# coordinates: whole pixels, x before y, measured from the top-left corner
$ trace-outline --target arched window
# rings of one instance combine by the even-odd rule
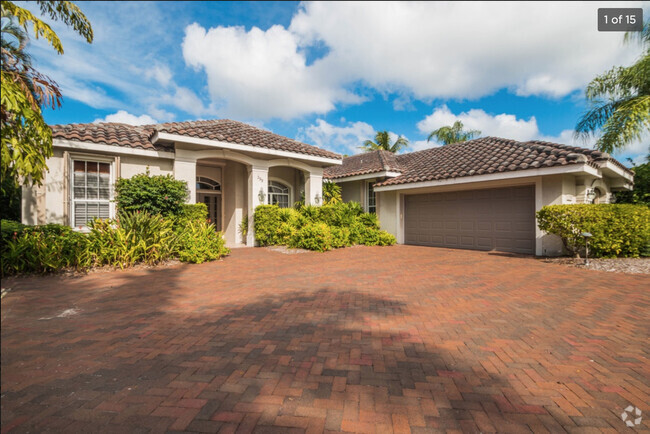
[[[275,181],[269,181],[268,190],[269,200],[269,204],[273,205],[277,205],[281,208],[289,208],[289,187],[285,185]]]
[[[205,177],[197,177],[196,180],[196,190],[208,190],[219,191],[221,190],[220,185],[218,182],[212,179]]]

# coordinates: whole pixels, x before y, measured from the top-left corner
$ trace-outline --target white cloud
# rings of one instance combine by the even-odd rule
[[[394,107],[398,110],[409,108],[411,98],[427,101],[436,98],[477,98],[507,87],[519,96],[538,95],[557,98],[581,88],[596,75],[616,64],[628,64],[638,53],[638,46],[623,46],[621,34],[598,32],[595,26],[598,3],[546,2],[504,3],[490,2],[304,2],[287,28],[277,25],[264,31],[254,27],[248,31],[242,27],[219,27],[206,29],[195,23],[186,28],[183,51],[186,64],[206,72],[211,97],[233,116],[293,118],[312,113],[326,113],[341,103],[358,103],[364,99],[345,90],[359,83],[384,93],[396,96]],[[305,54],[313,46],[325,46],[328,50],[324,56],[307,65]],[[640,6],[640,2],[626,2],[619,6]]]
[[[214,100],[225,105],[224,110],[227,114],[237,117],[267,118],[276,117],[287,119],[310,113],[325,113],[333,109],[336,102],[356,102],[361,101],[341,88],[326,75],[307,65],[305,56],[300,52],[295,35],[278,24],[265,31],[255,27],[248,31],[241,27],[218,27],[207,30],[195,23],[186,28],[186,34],[183,44],[183,54],[187,65],[206,71],[210,94]]]
[[[145,114],[138,116],[131,114],[124,110],[120,110],[113,114],[109,114],[103,119],[97,119],[93,122],[96,123],[108,122],[115,123],[122,123],[132,125],[146,125],[153,124],[157,123],[155,119]]]
[[[305,128],[301,128],[298,133],[297,139],[316,146],[333,150],[344,154],[353,155],[361,152],[359,148],[365,140],[373,139],[376,132],[374,128],[369,124],[364,122],[349,122],[344,126],[336,126],[329,123],[322,119],[318,119],[315,124]],[[343,118],[341,122],[346,122]]]
[[[418,130],[427,135],[434,130],[444,126],[451,125],[457,120],[462,122],[466,130],[480,130],[482,136],[494,136],[523,141],[533,139],[539,136],[539,131],[537,122],[534,116],[528,120],[522,119],[517,119],[515,115],[503,113],[496,115],[491,115],[480,109],[472,109],[457,115],[451,112],[447,106],[445,105],[436,109],[428,116],[417,124]]]
[[[156,80],[160,84],[165,87],[169,85],[172,80],[172,74],[170,70],[167,66],[163,65],[155,65],[145,71],[145,77]]]

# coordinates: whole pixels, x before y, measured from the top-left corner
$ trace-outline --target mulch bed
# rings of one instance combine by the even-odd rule
[[[632,274],[650,274],[650,258],[601,258],[589,259],[589,266],[584,266],[584,258],[577,259],[575,258],[561,257],[559,258],[543,258],[543,262],[554,263],[586,269],[610,272]]]

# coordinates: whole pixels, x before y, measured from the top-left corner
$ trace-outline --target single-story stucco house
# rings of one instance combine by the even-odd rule
[[[632,189],[634,174],[606,153],[582,148],[537,141],[520,142],[492,137],[486,137],[465,142],[398,155],[385,151],[376,151],[344,158],[342,165],[325,168],[324,178],[341,185],[343,201],[358,201],[367,210],[377,213],[383,229],[395,235],[399,243],[417,245],[499,251],[552,256],[561,254],[563,248],[560,239],[553,235],[544,235],[536,226],[535,212],[544,206],[553,204],[608,203],[613,200],[613,192]]]
[[[535,211],[545,205],[611,201],[613,191],[632,189],[633,173],[608,155],[597,151],[542,142],[519,142],[491,137],[399,155],[379,151],[343,158],[335,153],[232,120],[210,120],[139,126],[111,123],[56,125],[52,127],[54,155],[47,160],[48,170],[42,186],[24,186],[22,194],[22,221],[26,224],[58,223],[83,228],[95,217],[115,217],[112,186],[119,177],[127,178],[148,171],[153,175],[169,174],[187,182],[190,192],[188,203],[203,202],[208,206],[209,216],[231,247],[254,245],[254,232],[250,227],[245,241],[239,231],[240,224],[258,205],[269,203],[289,207],[303,195],[307,204],[321,205],[323,179],[341,185],[343,201],[358,201],[368,211],[377,213],[383,229],[395,235],[399,243],[547,255],[561,254],[562,247],[558,237],[543,235],[536,226]]]
[[[190,191],[188,203],[203,202],[208,205],[209,217],[224,234],[228,246],[254,245],[254,232],[250,230],[245,241],[238,229],[240,224],[261,203],[276,203],[282,206],[290,206],[304,194],[306,203],[318,205],[322,202],[322,176],[324,168],[341,164],[342,157],[338,154],[266,131],[243,123],[230,120],[209,120],[140,126],[113,123],[52,125],[54,155],[47,160],[48,171],[42,186],[22,187],[22,221],[26,224],[58,223],[82,228],[95,217],[106,218],[115,216],[112,187],[118,177],[128,178],[149,170],[151,175],[172,174],[177,179],[186,181]]]

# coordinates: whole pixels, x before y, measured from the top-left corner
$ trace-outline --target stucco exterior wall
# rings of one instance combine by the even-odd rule
[[[173,160],[152,158],[141,156],[120,156],[120,177],[125,178],[130,178],[138,174],[146,173],[146,170],[148,166],[151,175],[162,175],[173,174]]]
[[[291,167],[281,166],[269,167],[268,176],[269,181],[277,181],[289,187],[289,204],[291,205],[299,200],[304,189],[304,179],[301,183],[301,171]]]
[[[376,192],[377,208],[377,215],[382,228],[394,235],[399,234],[399,206],[398,202],[399,198],[399,193],[392,191],[387,192]]]
[[[363,195],[363,189],[366,182],[362,180],[358,180],[354,181],[337,183],[341,187],[342,191],[342,198],[343,202],[357,202],[363,205],[364,198]]]
[[[238,229],[241,222],[247,211],[248,198],[247,197],[248,191],[247,187],[248,183],[248,171],[246,165],[232,161],[224,161],[223,175],[224,181],[222,185],[223,196],[222,201],[224,208],[224,216],[223,229],[225,237],[230,246],[242,245],[243,241]],[[231,240],[235,240],[234,245]]]

